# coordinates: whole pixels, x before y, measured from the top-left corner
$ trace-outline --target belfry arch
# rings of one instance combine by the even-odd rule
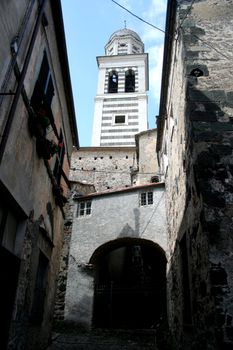
[[[157,244],[149,240],[136,238],[120,238],[104,244],[95,250],[89,262],[94,266],[95,275],[94,280],[95,289],[94,296],[93,326],[107,328],[151,328],[156,326],[161,318],[166,316],[166,259],[164,250]]]

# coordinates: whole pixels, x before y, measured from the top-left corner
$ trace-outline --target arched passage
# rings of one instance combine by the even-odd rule
[[[95,293],[93,323],[95,327],[132,328],[149,328],[153,327],[159,322],[160,318],[166,316],[166,258],[163,249],[158,245],[148,240],[135,238],[121,238],[107,243],[98,248],[91,257],[90,262],[95,268]]]

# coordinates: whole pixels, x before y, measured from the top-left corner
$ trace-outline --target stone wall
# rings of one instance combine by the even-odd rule
[[[85,148],[81,148],[73,152],[71,163],[70,181],[78,181],[84,184],[93,184],[97,192],[113,188],[129,186],[131,185],[131,171],[136,165],[136,156],[134,147],[125,148],[123,147],[108,147],[110,148],[102,147],[89,147]]]
[[[232,314],[233,276],[231,251],[232,247],[231,233],[232,229],[232,153],[233,131],[232,126],[233,106],[232,101],[233,89],[232,80],[233,76],[232,61],[233,1],[224,1],[203,0],[194,2],[180,1],[175,22],[176,40],[172,44],[169,81],[166,104],[162,107],[164,120],[163,137],[159,130],[163,144],[160,150],[160,158],[164,173],[167,193],[166,202],[168,218],[168,236],[170,252],[170,258],[168,274],[168,304],[170,329],[175,339],[177,348],[185,349],[198,347],[202,349],[231,349],[233,340],[232,333]]]
[[[156,151],[157,129],[151,129],[142,132],[136,135],[135,135],[137,150],[137,160],[138,168],[135,172],[135,177],[134,181],[137,185],[142,184],[153,182],[160,182],[159,169]]]
[[[64,215],[63,206],[68,186],[67,181],[71,151],[74,143],[79,143],[74,135],[75,123],[72,107],[71,85],[67,73],[67,59],[64,42],[62,38],[63,30],[60,2],[26,1],[19,2],[14,0],[9,3],[5,0],[0,3],[0,29],[3,34],[0,52],[1,61],[0,74],[1,93],[0,100],[0,134],[0,213],[1,239],[0,245],[1,251],[5,250],[10,258],[1,264],[0,276],[6,277],[5,265],[11,266],[16,259],[20,268],[17,275],[3,283],[2,290],[4,296],[1,301],[1,323],[10,322],[1,334],[0,348],[4,349],[8,346],[2,343],[2,338],[7,338],[9,349],[42,349],[47,345],[51,334],[53,312],[61,246],[63,237],[63,223]],[[44,71],[51,73],[54,90],[51,105],[46,111],[46,116],[50,116],[49,125],[42,127],[41,116],[33,109],[31,100],[45,52],[49,68]],[[58,155],[46,155],[39,152],[38,140],[40,135],[43,140],[57,142],[62,128],[64,138],[61,146],[65,148],[61,180],[55,179],[54,170]],[[40,258],[44,261],[43,278],[39,279]],[[37,93],[38,105],[42,100],[46,105],[44,96],[38,93],[38,88]],[[41,299],[37,298],[38,284],[44,292],[40,294]],[[40,310],[36,316],[36,305],[40,304]],[[10,301],[7,296],[13,295]],[[3,221],[3,213],[7,220]]]
[[[56,298],[55,300],[54,315],[53,315],[55,327],[58,321],[63,321],[64,317],[64,311],[65,295],[67,279],[68,265],[69,255],[70,243],[72,230],[74,211],[75,202],[73,201],[73,197],[76,192],[75,186],[72,186],[72,188],[67,199],[69,199],[64,209],[66,213],[66,218],[64,224],[63,231],[64,235],[62,243],[62,246],[60,254],[60,267],[59,274],[57,280]]]

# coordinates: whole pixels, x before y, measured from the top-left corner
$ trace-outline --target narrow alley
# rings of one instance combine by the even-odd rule
[[[0,269],[1,292],[0,305],[0,350],[233,350],[233,43],[233,0],[152,0],[142,1],[104,0],[100,1],[34,0],[0,0]],[[83,136],[92,130],[90,142]]]

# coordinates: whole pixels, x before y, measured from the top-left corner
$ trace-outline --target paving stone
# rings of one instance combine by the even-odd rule
[[[155,332],[153,331],[149,332],[145,331],[133,331],[119,330],[113,331],[100,330],[97,332],[88,332],[80,334],[66,334],[58,333],[53,335],[52,344],[45,350],[97,350],[95,349],[102,350],[157,350],[155,342]]]

